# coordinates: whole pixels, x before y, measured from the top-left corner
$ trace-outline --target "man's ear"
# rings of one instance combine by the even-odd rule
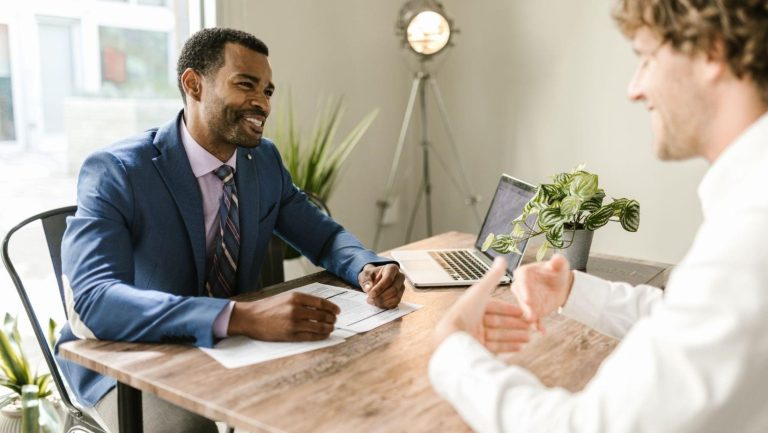
[[[191,98],[197,101],[200,101],[202,93],[203,82],[203,78],[198,72],[191,68],[187,68],[181,75],[181,84],[188,98]]]
[[[721,38],[717,38],[705,55],[705,65],[704,70],[705,78],[709,81],[715,81],[722,78],[726,74],[730,73],[730,69],[727,62],[727,56],[725,43]]]

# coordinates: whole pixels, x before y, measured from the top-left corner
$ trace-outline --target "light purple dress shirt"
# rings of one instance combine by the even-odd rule
[[[213,253],[213,245],[218,227],[218,213],[219,205],[223,192],[223,182],[212,172],[222,165],[221,161],[196,142],[187,129],[182,117],[181,139],[194,174],[197,180],[202,197],[204,221],[206,240],[206,257]],[[213,323],[213,332],[215,337],[220,338],[226,337],[231,314],[235,302],[231,302],[219,314]],[[236,170],[237,149],[225,164]]]

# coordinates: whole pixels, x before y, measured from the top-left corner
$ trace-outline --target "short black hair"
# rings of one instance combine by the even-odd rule
[[[181,81],[181,77],[186,68],[191,68],[203,76],[208,76],[223,66],[224,62],[223,50],[226,43],[236,43],[268,57],[268,47],[263,41],[246,32],[229,28],[207,28],[194,33],[185,43],[181,51],[177,64],[177,84],[186,106],[186,96]]]

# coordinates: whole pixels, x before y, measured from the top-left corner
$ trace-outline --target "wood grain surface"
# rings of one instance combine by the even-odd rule
[[[179,345],[126,343],[88,340],[65,343],[60,350],[64,357],[144,391],[155,394],[177,405],[250,432],[466,432],[471,431],[451,407],[432,390],[427,375],[427,366],[432,350],[431,331],[444,312],[465,289],[461,288],[418,290],[408,284],[404,300],[425,306],[416,312],[374,330],[354,336],[339,345],[299,355],[236,369],[227,369],[194,347]],[[573,391],[580,390],[594,374],[601,362],[616,346],[616,341],[565,317],[554,315],[545,319],[548,335],[535,337],[521,352],[504,356],[505,361],[530,369],[546,385],[563,387]],[[664,284],[669,265],[593,254],[588,265],[588,272],[604,278],[639,284],[652,281],[659,285]],[[330,274],[323,272],[278,285],[258,293],[239,296],[240,300],[257,299],[316,281],[343,286],[347,286]],[[410,249],[470,246],[474,240],[472,235],[450,232],[402,247]],[[493,296],[513,300],[507,286],[501,286]]]

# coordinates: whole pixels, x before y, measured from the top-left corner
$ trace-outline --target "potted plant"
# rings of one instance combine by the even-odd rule
[[[594,231],[612,221],[618,221],[624,229],[630,232],[637,232],[639,225],[639,202],[625,198],[612,199],[611,203],[603,204],[606,194],[603,189],[598,187],[598,175],[585,171],[583,164],[571,171],[553,175],[553,183],[539,185],[535,196],[527,203],[522,214],[511,223],[512,229],[509,234],[490,234],[484,242],[483,250],[491,248],[498,252],[522,254],[518,247],[520,242],[544,234],[545,240],[537,251],[536,260],[540,261],[551,247],[564,254],[574,269],[585,270]]]
[[[21,431],[23,415],[29,417],[25,410],[39,412],[40,419],[39,426],[45,431],[56,431],[60,419],[50,399],[54,393],[50,388],[50,373],[40,374],[33,370],[23,348],[16,318],[6,313],[2,328],[0,332],[0,386],[9,389],[11,393],[0,398],[0,431]],[[56,322],[51,319],[49,323],[48,334],[48,341],[52,348],[56,340]],[[36,395],[29,395],[29,390],[36,388]],[[42,405],[31,402],[36,397]],[[22,400],[22,394],[26,399],[26,406]]]
[[[292,178],[294,184],[309,196],[311,201],[324,211],[328,213],[327,203],[336,185],[342,165],[354,149],[377,115],[379,110],[374,110],[362,118],[342,140],[336,140],[336,134],[344,112],[343,100],[331,98],[322,101],[309,138],[304,137],[296,124],[292,101],[289,96],[287,109],[277,113],[274,129],[267,131],[266,135],[271,137],[280,151],[284,163]],[[298,252],[286,246],[284,258],[294,258],[299,256]]]

